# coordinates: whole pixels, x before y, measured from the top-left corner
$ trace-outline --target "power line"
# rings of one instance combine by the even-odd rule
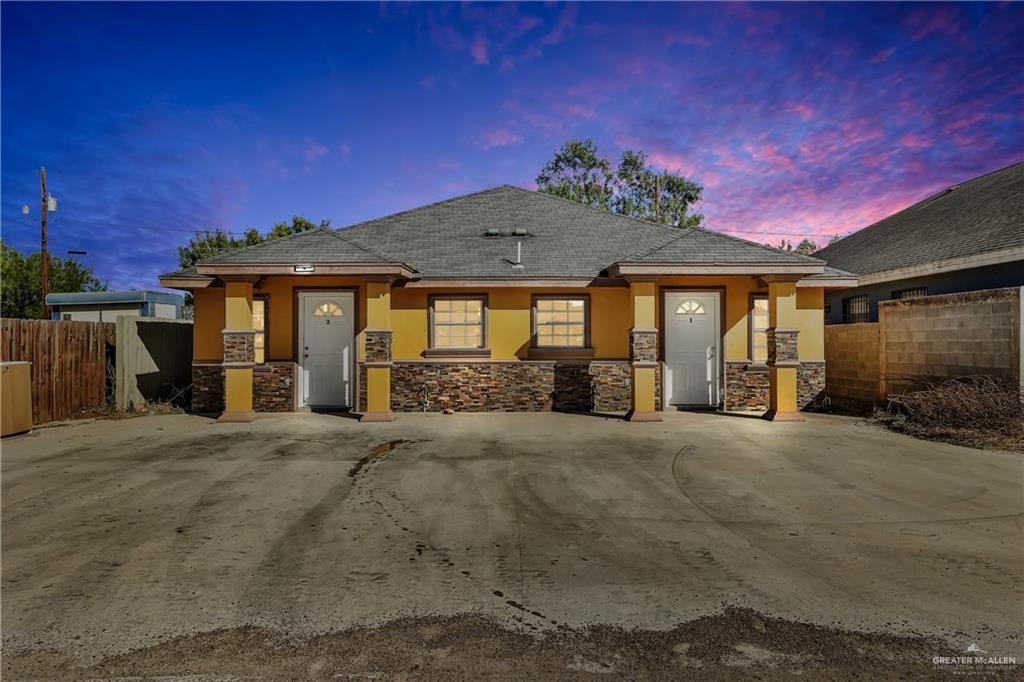
[[[174,228],[139,225],[131,225],[76,219],[63,217],[57,220],[51,217],[50,224],[58,227],[62,223],[69,223],[89,227],[107,227],[120,229],[143,230],[151,230],[180,233],[213,233],[218,232],[235,236],[244,236],[246,231],[229,230],[218,228]],[[33,223],[17,220],[7,221],[33,227]]]

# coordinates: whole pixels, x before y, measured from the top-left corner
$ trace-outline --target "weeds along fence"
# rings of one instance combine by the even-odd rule
[[[31,361],[31,389],[34,420],[36,424],[65,419],[93,410],[103,408],[108,402],[108,363],[112,364],[115,344],[115,324],[96,322],[8,319],[1,319],[0,324],[0,361]]]

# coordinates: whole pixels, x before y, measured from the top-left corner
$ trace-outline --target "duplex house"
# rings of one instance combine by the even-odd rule
[[[878,302],[888,300],[990,289],[1024,285],[1024,163],[1020,163],[947,188],[903,210],[830,245],[814,254],[837,268],[859,275],[859,286],[827,294],[825,315],[828,324],[878,322]]]
[[[759,409],[775,420],[796,419],[824,390],[823,308],[826,291],[855,284],[856,279],[816,258],[786,252],[705,230],[656,225],[507,185],[459,197],[341,229],[318,229],[238,250],[161,277],[162,285],[192,291],[194,298],[193,409],[221,413],[224,420],[251,420],[255,412],[350,408],[367,421],[389,421],[399,411],[566,411],[625,412],[633,421],[657,421],[661,410],[682,408]]]

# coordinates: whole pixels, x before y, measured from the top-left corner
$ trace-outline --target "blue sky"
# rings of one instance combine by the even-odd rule
[[[706,186],[702,209],[709,227],[760,241],[822,237],[862,227],[942,187],[1024,158],[1024,7],[1011,4],[173,4],[4,3],[2,11],[2,236],[18,249],[38,248],[38,167],[46,164],[50,190],[60,201],[49,232],[52,251],[88,250],[83,260],[114,288],[157,286],[156,275],[176,268],[175,248],[196,228],[265,229],[296,214],[340,226],[506,182],[531,188],[539,167],[566,138],[591,138],[612,158],[626,148],[645,149],[657,165],[684,173]]]

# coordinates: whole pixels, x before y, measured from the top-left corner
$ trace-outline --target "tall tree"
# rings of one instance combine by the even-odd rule
[[[570,140],[554,153],[554,157],[544,165],[536,179],[537,184],[541,191],[600,209],[611,210],[614,193],[613,185],[615,178],[611,164],[608,160],[598,155],[596,145],[590,140]]]
[[[0,313],[2,317],[23,318],[40,318],[44,314],[41,298],[41,255],[38,251],[25,256],[16,249],[5,244],[0,244]],[[107,285],[94,276],[93,270],[74,259],[49,255],[49,293],[57,293],[107,290]]]
[[[545,165],[536,179],[540,191],[632,217],[679,227],[702,227],[703,215],[691,209],[702,199],[702,186],[678,174],[655,169],[649,165],[647,156],[643,151],[627,150],[622,153],[617,167],[613,169],[612,163],[599,154],[592,140],[570,140],[555,152],[554,158]]]
[[[790,240],[781,239],[778,245],[766,244],[768,246],[789,252],[805,255],[812,255],[821,248],[813,241],[808,238],[804,238],[794,247]]]
[[[300,216],[293,216],[291,223],[279,222],[264,236],[254,228],[247,229],[241,237],[236,237],[225,231],[218,229],[207,231],[197,231],[186,246],[178,246],[179,267],[183,269],[193,267],[198,261],[215,257],[221,254],[293,234],[319,228],[328,229],[331,221],[324,220],[318,225]]]

